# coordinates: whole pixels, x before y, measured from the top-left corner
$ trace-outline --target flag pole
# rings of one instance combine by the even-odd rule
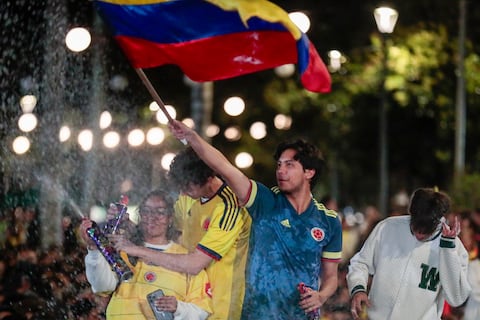
[[[135,68],[135,70],[150,93],[154,100],[165,115],[169,123],[173,121],[173,119],[168,112],[166,108],[164,103],[158,94],[150,81],[144,72],[143,69],[139,68]]]
[[[173,119],[166,108],[166,107],[163,101],[158,94],[150,81],[144,72],[143,69],[139,68],[135,68],[135,70],[151,95],[156,103],[157,103],[160,109],[165,115],[169,123],[173,122]],[[181,142],[185,145],[187,145],[187,141],[185,139],[181,139]]]

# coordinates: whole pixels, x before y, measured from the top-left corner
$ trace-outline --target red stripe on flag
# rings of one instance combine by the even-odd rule
[[[224,79],[261,70],[269,69],[284,64],[297,62],[297,53],[295,41],[289,32],[264,31],[262,32],[248,32],[231,34],[174,44],[161,44],[138,38],[119,36],[115,37],[132,64],[136,68],[150,68],[165,64],[177,64],[189,78],[195,81],[210,81]],[[307,81],[316,78],[314,74],[306,74]],[[308,70],[309,72],[314,73],[316,69]]]
[[[315,92],[327,93],[331,91],[331,79],[330,74],[327,68],[321,59],[316,49],[311,42],[309,45],[309,62],[307,67],[304,72],[301,76],[301,81],[304,87],[308,90]]]

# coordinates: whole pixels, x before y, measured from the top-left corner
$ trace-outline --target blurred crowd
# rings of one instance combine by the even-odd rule
[[[40,230],[36,208],[19,206],[13,210],[4,212],[0,222],[1,237],[0,250],[0,319],[10,319],[21,320],[33,319],[37,320],[68,319],[104,319],[103,313],[107,302],[106,298],[94,295],[89,287],[85,274],[84,258],[86,250],[77,240],[76,229],[80,221],[72,221],[69,217],[65,217],[63,222],[64,232],[64,238],[61,246],[42,249],[40,245]]]
[[[40,242],[40,229],[36,208],[18,207],[2,214],[0,222],[0,319],[90,319],[105,319],[104,312],[109,298],[93,294],[86,279],[84,261],[86,250],[85,245],[79,241],[76,232],[80,221],[67,217],[63,217],[64,238],[61,246],[42,249]],[[359,212],[350,207],[339,209],[334,199],[327,197],[321,200],[326,206],[339,212],[342,218],[343,234],[343,259],[340,265],[338,291],[322,308],[322,319],[337,320],[345,320],[352,319],[350,313],[350,299],[345,279],[349,260],[360,248],[372,229],[383,217],[374,206],[368,206]],[[469,252],[472,269],[480,265],[479,249],[480,239],[480,210],[465,211],[452,213],[448,220],[460,219],[462,227],[460,238]],[[442,320],[462,320],[466,305],[453,309],[446,304]],[[407,214],[408,197],[406,203],[392,207],[391,215]],[[470,300],[479,299],[472,296]],[[480,288],[476,288],[477,293]]]

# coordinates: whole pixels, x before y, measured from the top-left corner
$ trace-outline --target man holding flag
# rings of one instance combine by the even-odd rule
[[[250,179],[226,159],[222,153],[204,140],[195,131],[179,121],[173,120],[168,124],[171,131],[179,140],[185,139],[201,159],[224,179],[238,197],[239,203],[246,207],[252,219],[249,253],[247,264],[245,297],[242,313],[242,320],[274,319],[281,320],[308,319],[306,314],[315,313],[338,288],[338,264],[341,258],[342,240],[341,222],[336,212],[328,209],[312,197],[311,190],[320,176],[323,166],[323,160],[314,146],[302,140],[298,140],[279,144],[274,157],[277,162],[276,176],[278,186],[270,189],[261,183]],[[298,293],[297,288],[300,283],[305,283],[305,292]]]

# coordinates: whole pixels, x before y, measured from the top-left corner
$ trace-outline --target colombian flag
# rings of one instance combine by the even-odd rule
[[[135,68],[147,68],[170,64],[178,65],[190,79],[198,82],[220,80],[271,68],[290,63],[297,64],[303,86],[309,91],[325,93],[330,91],[331,79],[327,69],[315,48],[306,36],[295,25],[283,9],[266,0],[103,0],[94,2],[102,17],[111,28],[117,41]]]

